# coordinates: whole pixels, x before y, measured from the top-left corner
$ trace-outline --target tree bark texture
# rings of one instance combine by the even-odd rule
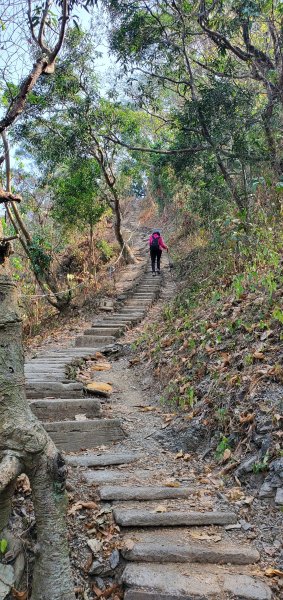
[[[63,459],[41,424],[32,413],[26,399],[25,389],[21,321],[17,306],[16,287],[11,278],[7,267],[9,250],[8,245],[0,243],[0,531],[8,524],[12,496],[16,478],[21,472],[25,472],[30,479],[37,527],[37,546],[38,550],[35,562],[31,600],[75,600],[68,553],[65,519],[66,502],[65,487],[65,477],[66,473]]]

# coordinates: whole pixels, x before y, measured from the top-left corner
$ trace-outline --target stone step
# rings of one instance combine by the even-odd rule
[[[90,452],[84,455],[74,456],[70,456],[66,457],[66,462],[72,466],[87,467],[99,467],[117,465],[124,464],[128,464],[136,461],[141,456],[136,453],[119,453],[113,454],[107,453],[99,454]]]
[[[39,372],[48,373],[50,372],[60,374],[65,374],[65,369],[62,363],[62,366],[56,366],[52,364],[51,365],[44,363],[40,364],[34,363],[35,364],[27,363],[29,364],[25,364],[24,368],[25,372],[30,373]]]
[[[78,337],[75,339],[75,346],[78,347],[88,347],[93,348],[97,346],[106,345],[114,343],[116,338],[113,336],[105,336],[87,335],[83,335]]]
[[[132,309],[124,308],[126,309],[122,309],[119,314],[122,316],[124,316],[124,315],[132,319],[135,318],[140,318],[142,319],[145,313],[145,310],[143,309]]]
[[[199,512],[189,511],[185,512],[175,511],[171,511],[159,513],[143,509],[133,509],[115,508],[113,513],[114,518],[118,525],[125,527],[135,527],[139,526],[144,527],[159,527],[182,526],[217,525],[225,525],[237,523],[237,518],[236,514],[231,512],[213,511]]]
[[[101,404],[99,400],[94,398],[82,398],[80,399],[65,399],[45,400],[41,399],[30,402],[30,406],[34,414],[42,421],[55,421],[67,419],[70,420],[74,420],[76,415],[83,414],[88,418],[92,418],[100,416],[101,412]]]
[[[80,383],[62,383],[46,381],[39,381],[35,382],[31,382],[27,383],[26,388],[27,399],[37,399],[50,398],[55,397],[59,399],[76,399],[81,396],[83,396],[83,385]]]
[[[168,486],[117,486],[104,486],[100,488],[99,493],[102,500],[133,501],[147,500],[149,501],[153,500],[167,499],[186,498],[195,492],[195,489],[186,487],[173,488]]]
[[[89,329],[84,330],[84,335],[88,335],[103,336],[112,336],[117,337],[120,333],[120,336],[123,332],[123,327],[117,325],[117,327],[113,327],[109,326],[110,327],[93,326]]]
[[[122,331],[126,330],[126,325],[123,325],[123,323],[121,323],[109,320],[109,322],[105,320],[93,325],[92,327],[98,327],[102,330],[104,330],[107,332],[108,329],[117,329],[120,331]]]
[[[146,481],[149,475],[148,470],[138,469],[132,473],[125,470],[112,469],[108,469],[102,470],[89,470],[84,473],[84,476],[88,483],[92,483],[97,485],[110,483],[114,483],[117,481],[125,482],[130,477],[135,477],[142,480]]]
[[[126,566],[123,575],[123,582],[127,589],[123,600],[227,600],[231,597],[235,600],[271,600],[272,596],[270,588],[258,578],[224,567],[213,567],[206,564],[200,565],[189,564],[185,565],[169,564],[162,564],[151,565],[142,563],[137,565],[133,563]]]
[[[49,434],[57,447],[67,452],[73,452],[88,448],[92,448],[124,439],[126,435],[122,427],[119,419],[93,419],[93,420],[53,422],[44,424],[45,429]]]
[[[126,560],[136,562],[163,563],[195,563],[240,564],[238,565],[252,564],[260,560],[260,555],[258,551],[246,545],[233,545],[228,543],[202,542],[196,542],[192,540],[185,542],[181,539],[173,541],[167,539],[165,533],[162,539],[155,540],[156,533],[147,541],[135,541],[134,546],[127,550],[126,544],[121,553]]]
[[[134,308],[138,306],[145,307],[153,303],[154,299],[155,298],[134,298],[136,299],[127,300],[123,305],[124,309],[126,307],[132,307]]]
[[[151,298],[149,299],[155,298],[155,294],[152,292],[144,292],[140,291],[136,293],[132,298],[138,298],[136,299],[143,298]]]

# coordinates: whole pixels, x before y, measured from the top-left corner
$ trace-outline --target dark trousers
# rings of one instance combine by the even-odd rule
[[[155,264],[157,260],[157,271],[160,271],[160,261],[162,253],[162,250],[159,248],[151,247],[150,250],[151,261],[152,267],[152,272],[155,272]]]

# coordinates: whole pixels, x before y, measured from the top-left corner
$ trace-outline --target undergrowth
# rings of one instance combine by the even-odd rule
[[[151,324],[135,343],[141,360],[150,362],[161,387],[161,402],[173,410],[182,411],[188,420],[200,415],[203,424],[219,431],[216,457],[220,458],[225,453],[230,458],[230,444],[235,445],[242,434],[246,435],[256,419],[255,403],[261,401],[262,412],[271,410],[265,391],[268,385],[281,386],[283,382],[283,369],[281,347],[283,336],[283,318],[282,295],[283,289],[282,256],[283,235],[280,227],[266,221],[250,227],[248,233],[239,221],[223,225],[221,243],[212,239],[193,248],[187,256],[181,258],[177,265],[177,278],[182,278],[182,285],[176,298],[164,308],[157,328]],[[275,452],[280,453],[280,429],[283,395],[272,409],[271,416],[277,436],[275,440]],[[225,441],[233,432],[234,440]]]

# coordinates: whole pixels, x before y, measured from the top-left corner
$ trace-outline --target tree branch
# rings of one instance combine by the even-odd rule
[[[132,146],[122,141],[115,137],[108,136],[104,134],[98,134],[102,137],[112,142],[128,149],[132,151],[135,151],[147,153],[162,154],[169,155],[183,153],[192,153],[192,154],[210,149],[210,146],[194,146],[189,148],[185,148],[166,150],[162,150],[149,148]]]
[[[21,474],[23,469],[22,465],[20,461],[15,455],[7,454],[0,463],[0,493],[11,483]]]

